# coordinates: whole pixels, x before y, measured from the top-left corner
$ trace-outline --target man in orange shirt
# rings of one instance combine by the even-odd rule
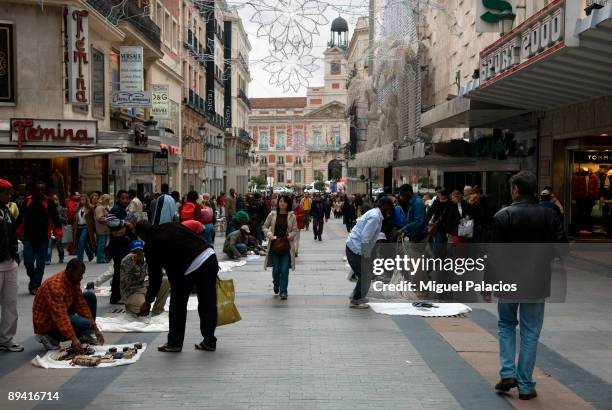
[[[92,344],[104,344],[104,337],[95,323],[95,319],[97,302],[95,294],[89,291],[83,292],[80,285],[85,269],[84,263],[77,259],[72,259],[68,263],[64,271],[56,273],[45,281],[38,290],[35,296],[33,304],[33,325],[37,340],[48,350],[58,350],[60,341],[70,340],[77,353],[83,350],[81,343]],[[92,329],[95,334],[95,338],[91,335]]]

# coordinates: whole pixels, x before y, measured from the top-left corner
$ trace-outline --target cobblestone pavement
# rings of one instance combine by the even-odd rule
[[[32,337],[31,310],[32,297],[28,295],[25,271],[20,268],[19,328],[16,340],[26,345],[26,352],[19,354],[0,353],[0,408],[41,408],[82,409],[124,408],[299,409],[488,409],[520,407],[517,400],[500,398],[494,394],[487,376],[469,356],[462,355],[443,328],[444,322],[432,325],[420,318],[402,318],[378,315],[369,310],[348,309],[348,297],[353,284],[347,281],[343,256],[346,231],[338,219],[326,224],[322,242],[314,241],[311,232],[303,231],[296,271],[290,273],[289,300],[285,302],[273,297],[270,270],[263,271],[263,260],[253,261],[220,276],[235,279],[238,307],[243,318],[242,322],[217,329],[218,349],[213,353],[197,351],[191,346],[200,340],[197,312],[189,312],[185,347],[181,354],[161,354],[155,348],[165,341],[166,334],[106,334],[109,343],[142,341],[151,345],[137,364],[107,369],[42,370],[33,366],[28,361],[41,350]],[[593,304],[561,304],[548,307],[542,342],[550,354],[538,365],[544,372],[555,366],[564,374],[576,374],[596,388],[600,398],[612,397],[612,358],[610,347],[612,328],[610,291],[612,278],[594,275],[576,280],[583,293],[595,288]],[[481,338],[480,330],[494,341],[494,306],[474,305],[474,316],[447,325],[465,327],[466,336]],[[58,391],[61,398],[55,402],[8,402],[8,391]],[[589,408],[589,389],[579,384],[568,389],[579,401],[572,408]],[[108,267],[89,263],[84,281],[91,280]],[[99,316],[111,309],[107,297],[100,297]],[[531,408],[562,408],[539,397],[539,405]],[[612,408],[611,401],[590,401],[597,408]],[[60,265],[47,266],[45,277],[60,269]],[[218,237],[216,247],[220,250],[223,237]],[[488,351],[494,361],[495,351]]]

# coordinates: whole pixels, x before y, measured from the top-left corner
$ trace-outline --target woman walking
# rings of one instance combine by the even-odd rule
[[[95,208],[94,213],[96,236],[96,262],[100,264],[108,262],[106,258],[106,253],[105,251],[110,230],[107,225],[107,216],[110,209],[110,195],[104,193],[100,198],[98,206]]]
[[[268,250],[265,260],[264,268],[273,267],[273,275],[274,293],[280,295],[281,300],[286,300],[288,296],[288,286],[289,268],[295,270],[295,251],[293,248],[293,241],[298,232],[297,221],[295,216],[291,208],[292,201],[288,195],[283,195],[278,198],[276,211],[270,212],[262,228],[265,235],[268,240]]]
[[[92,245],[94,234],[94,227],[90,225],[89,215],[92,211],[91,210],[89,198],[84,194],[80,199],[79,204],[73,224],[73,236],[77,250],[77,259],[83,261],[84,253],[87,253],[90,262],[93,258]]]

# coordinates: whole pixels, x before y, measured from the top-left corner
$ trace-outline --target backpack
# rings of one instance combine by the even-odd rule
[[[187,202],[183,204],[181,208],[179,217],[181,222],[195,219],[194,216],[195,209],[196,205],[191,202]]]

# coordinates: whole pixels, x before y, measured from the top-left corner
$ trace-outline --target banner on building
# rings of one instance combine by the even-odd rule
[[[154,154],[153,163],[153,173],[156,175],[168,175],[168,151],[162,151]]]
[[[143,65],[143,48],[139,46],[125,46],[120,48],[120,91],[133,91],[135,92],[144,90]]]
[[[14,50],[13,45],[14,27],[12,23],[8,22],[2,22],[0,25],[0,104],[13,104],[16,102],[15,97],[15,83],[14,60]]]
[[[155,119],[168,119],[170,116],[169,93],[169,86],[160,84],[152,84],[151,87],[152,104],[151,115]]]
[[[150,91],[140,91],[136,92],[122,91],[113,91],[112,98],[112,104],[111,104],[113,108],[152,108],[152,99]]]
[[[92,58],[92,115],[96,118],[105,118],[105,57],[103,52],[94,48],[93,47],[91,52]]]
[[[66,20],[67,56],[68,80],[69,104],[80,106],[85,106],[89,105],[90,69],[89,62],[90,58],[89,51],[88,21],[89,11],[71,6],[66,8]]]

